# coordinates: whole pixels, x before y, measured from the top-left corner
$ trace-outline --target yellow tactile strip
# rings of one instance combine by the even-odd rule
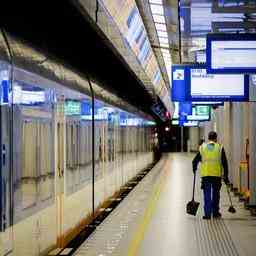
[[[139,246],[144,237],[146,231],[149,223],[154,213],[157,206],[157,203],[165,184],[166,184],[166,175],[168,174],[167,170],[169,169],[165,167],[165,169],[160,178],[159,182],[155,185],[153,190],[152,195],[145,211],[145,213],[134,236],[134,237],[129,246],[128,252],[127,256],[133,256],[137,255]]]
[[[197,218],[195,227],[197,238],[198,247],[200,256],[240,256],[233,241],[229,231],[223,219],[214,219],[207,221]]]

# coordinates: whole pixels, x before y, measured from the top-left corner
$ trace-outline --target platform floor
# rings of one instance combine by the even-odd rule
[[[200,179],[197,180],[196,200],[201,202],[199,211],[196,217],[190,216],[185,213],[185,208],[187,201],[191,200],[192,186],[192,178],[191,161],[194,155],[190,154],[177,153],[165,155],[157,165],[152,170],[119,205],[105,220],[96,230],[82,245],[77,251],[75,255],[98,256],[116,255],[121,256],[128,255],[165,256],[169,255],[176,256],[243,256],[256,256],[256,218],[251,217],[249,212],[244,209],[242,203],[239,203],[237,198],[233,198],[234,203],[237,213],[233,215],[228,212],[228,201],[225,186],[222,186],[221,211],[223,215],[222,219],[216,219],[208,221],[202,219],[202,192],[200,189]]]

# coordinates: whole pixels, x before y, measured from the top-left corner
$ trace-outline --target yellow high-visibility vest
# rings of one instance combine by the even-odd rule
[[[208,142],[210,143],[204,143],[201,145],[199,150],[202,158],[201,165],[201,175],[202,177],[209,176],[221,177],[222,172],[221,155],[222,147],[220,144],[212,142]]]

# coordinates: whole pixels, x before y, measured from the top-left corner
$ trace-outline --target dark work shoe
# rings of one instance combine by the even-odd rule
[[[217,212],[219,213],[213,214],[213,218],[221,218],[222,217],[221,213]]]
[[[208,220],[212,219],[211,218],[210,216],[203,216],[203,219]]]

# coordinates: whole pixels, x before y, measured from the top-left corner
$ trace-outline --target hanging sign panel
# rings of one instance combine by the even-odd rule
[[[189,70],[189,74],[186,85],[187,85],[187,98],[193,101],[244,101],[248,101],[249,87],[249,78],[247,75],[235,74],[223,75],[225,74],[208,74],[206,67],[202,66],[191,66]]]
[[[172,65],[172,101],[181,102],[187,101],[186,100],[186,78],[188,74],[187,73],[187,67],[184,65]]]
[[[172,100],[182,102],[189,101],[193,102],[193,106],[197,102],[216,102],[216,105],[222,105],[222,102],[227,101],[248,101],[249,95],[249,76],[241,74],[208,74],[207,69],[205,64],[191,64],[187,65],[172,65]]]
[[[206,54],[207,72],[217,74],[241,74],[256,73],[256,34],[208,34],[207,37],[206,50]]]

